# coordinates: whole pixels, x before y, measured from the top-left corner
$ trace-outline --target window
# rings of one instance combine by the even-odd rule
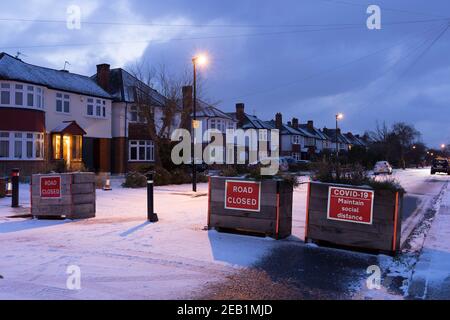
[[[22,132],[0,132],[0,159],[14,160],[18,159],[25,160],[38,160],[43,159],[44,141],[42,133]]]
[[[16,83],[10,83],[2,82],[0,85],[0,99],[1,105],[15,106],[20,107],[25,107],[43,109],[44,105],[44,100],[43,96],[44,90],[39,87],[31,85],[27,85]]]
[[[87,101],[88,102],[87,105],[87,115],[92,116],[93,116],[94,112],[94,99],[90,98],[88,98]]]
[[[40,88],[36,88],[36,96],[37,108],[42,109],[43,107],[43,90]]]
[[[15,105],[18,106],[23,106],[23,85],[16,84],[15,87]]]
[[[1,83],[0,88],[0,103],[3,105],[9,105],[11,104],[10,97],[10,84],[8,83]]]
[[[106,101],[101,99],[88,98],[87,100],[87,104],[86,115],[91,117],[100,118],[106,118]]]
[[[301,154],[299,153],[292,153],[292,157],[296,160],[298,161],[301,160]]]
[[[34,105],[34,87],[32,86],[27,86],[27,106],[29,107],[33,107]]]
[[[130,109],[130,115],[129,120],[130,122],[141,123],[146,123],[146,120],[144,115],[139,109],[137,106],[131,106]]]
[[[260,129],[259,131],[258,129],[259,136],[259,140],[262,141],[268,141],[268,131],[265,129]]]
[[[130,140],[129,145],[129,160],[132,161],[154,161],[154,145],[153,141],[149,140]]]
[[[61,136],[58,134],[54,134],[52,140],[53,158],[54,159],[61,159]]]
[[[81,160],[82,158],[82,136],[72,136],[72,153],[71,155],[73,160]]]
[[[298,135],[293,135],[292,138],[292,144],[299,145],[300,143],[300,136]]]
[[[0,159],[5,158],[9,158],[9,132],[0,132]]]
[[[56,112],[65,113],[70,113],[70,97],[68,94],[56,93]]]
[[[101,110],[102,106],[101,104],[101,100],[97,99],[96,102],[96,116],[99,117],[101,116]]]

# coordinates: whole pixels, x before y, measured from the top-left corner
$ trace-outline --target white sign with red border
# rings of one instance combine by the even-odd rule
[[[224,205],[225,209],[238,210],[257,212],[260,212],[261,194],[261,183],[253,181],[231,180],[225,180],[225,200]]]

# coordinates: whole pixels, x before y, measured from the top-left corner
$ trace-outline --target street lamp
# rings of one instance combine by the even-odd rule
[[[443,157],[446,157],[446,144],[441,144],[441,148]]]
[[[193,69],[193,117],[191,127],[192,125],[193,131],[192,129],[193,136],[191,144],[192,169],[192,188],[193,192],[197,192],[197,180],[196,173],[197,173],[195,160],[194,156],[195,150],[195,130],[197,122],[196,118],[197,94],[197,84],[196,73],[197,65],[202,66],[208,64],[208,57],[204,54],[200,54],[192,57]]]
[[[341,113],[339,113],[335,115],[336,121],[336,130],[335,135],[336,153],[336,162],[338,162],[339,153],[338,138],[338,121],[343,119],[344,115]]]

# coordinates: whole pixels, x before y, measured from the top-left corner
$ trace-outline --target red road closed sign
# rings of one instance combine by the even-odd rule
[[[366,224],[372,224],[373,212],[374,192],[370,190],[356,189],[337,187],[329,187],[327,219]]]
[[[225,185],[225,209],[242,210],[247,211],[251,211],[260,212],[260,182],[246,181],[230,180],[226,180]]]
[[[51,176],[49,177],[41,177],[40,180],[40,197],[43,198],[60,198],[61,196],[61,177],[59,176]]]

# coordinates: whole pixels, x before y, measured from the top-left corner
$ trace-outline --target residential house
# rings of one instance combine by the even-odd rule
[[[313,157],[319,154],[325,150],[330,150],[331,144],[329,137],[320,130],[314,126],[314,121],[310,120],[305,124],[301,124],[299,127],[312,136],[305,140],[305,149],[304,154],[310,159],[312,155]]]
[[[6,53],[0,53],[0,175],[9,174],[10,170],[16,167],[20,168],[23,174],[28,174],[45,171],[50,166],[59,162],[71,168],[81,168],[83,164],[90,169],[101,172],[109,172],[111,159],[110,149],[112,137],[111,119],[112,115],[112,97],[99,85],[89,77],[72,73],[66,70],[57,70],[29,64]]]
[[[164,110],[167,106],[165,97],[155,90],[122,68],[111,69],[109,64],[101,64],[97,66],[97,73],[92,77],[105,91],[109,92],[113,100],[112,105],[112,119],[111,123],[112,131],[112,158],[111,160],[113,173],[124,173],[131,170],[135,170],[142,166],[151,165],[155,160],[155,147],[151,130],[154,130],[154,134],[169,136],[171,131],[179,125],[180,119],[179,112],[175,113],[172,119],[163,127],[165,116]],[[149,126],[148,122],[152,117],[154,122],[154,127]],[[152,110],[141,110],[148,107]],[[166,132],[159,132],[162,130]]]
[[[350,143],[349,148],[350,151],[352,147],[368,148],[366,143],[359,135],[355,135],[350,132],[348,132],[344,134],[344,135]]]
[[[222,134],[223,144],[220,154],[210,154],[210,160],[218,163],[225,162],[227,157],[225,144],[226,142],[226,134],[227,130],[237,130],[237,121],[229,114],[222,111],[216,107],[209,104],[201,100],[197,99],[196,108],[196,120],[198,121],[202,139],[203,148],[211,142],[212,138],[210,135],[205,134],[207,130],[220,132]],[[187,86],[183,88],[183,95],[184,109],[188,109],[191,117],[193,117],[192,108],[193,99],[192,94],[192,86]]]
[[[286,124],[283,123],[282,114],[278,112],[275,116],[275,120],[270,121],[270,124],[279,130],[280,134],[280,156],[288,156],[292,157],[297,160],[308,159],[305,150],[305,141],[308,139],[314,138],[314,136],[306,131],[299,127],[299,122],[297,118],[294,118]]]
[[[254,149],[258,150],[258,161],[259,159],[259,151],[264,150],[271,151],[270,145],[271,143],[271,136],[270,131],[276,128],[269,122],[261,120],[257,116],[248,114],[245,111],[245,107],[244,103],[236,103],[236,112],[227,113],[236,123],[237,129],[241,129],[245,130],[249,129],[253,129],[257,130],[259,137],[258,135],[257,141],[249,141],[246,144],[247,151],[245,151],[245,155],[239,155],[249,161],[248,149],[249,145],[255,145]]]
[[[348,138],[344,136],[339,128],[337,130],[335,129],[329,129],[325,127],[324,127],[322,131],[329,139],[332,143],[332,151],[336,151],[336,143],[337,143],[339,151],[340,152],[348,152],[348,151],[351,147],[351,143]]]

